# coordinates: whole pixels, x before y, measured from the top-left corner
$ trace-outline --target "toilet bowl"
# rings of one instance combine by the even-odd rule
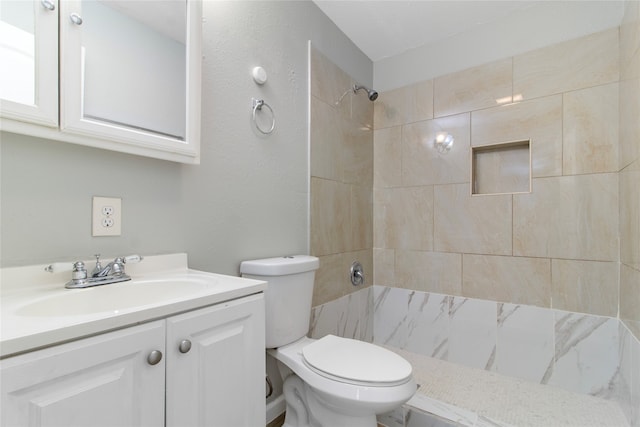
[[[285,427],[373,427],[377,426],[376,415],[391,411],[409,400],[416,390],[416,384],[412,376],[412,367],[405,359],[390,351],[370,343],[329,335],[316,340],[306,337],[309,326],[309,314],[313,290],[314,273],[319,265],[318,257],[296,256],[242,262],[240,271],[244,277],[255,278],[268,282],[265,298],[267,352],[278,361],[278,365],[283,381],[283,392],[286,404]]]
[[[406,402],[416,391],[416,385],[413,379],[411,365],[404,359],[392,352],[369,343],[328,335],[316,341],[306,337],[280,348],[267,350],[271,355],[285,366],[281,369],[287,382],[289,370],[302,381],[288,392],[293,393],[302,393],[299,388],[303,388],[307,398],[313,396],[317,401],[317,409],[323,412],[308,414],[308,418],[315,418],[322,425],[333,425],[341,418],[344,422],[339,425],[352,426],[359,425],[366,426],[375,425],[375,415],[391,411]],[[285,402],[296,396],[286,396],[289,388],[285,385]],[[330,419],[334,424],[326,424]],[[334,416],[334,412],[343,416]]]

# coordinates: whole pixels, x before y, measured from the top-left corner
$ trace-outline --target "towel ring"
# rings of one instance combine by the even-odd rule
[[[252,103],[253,107],[252,112],[252,118],[255,126],[257,130],[263,134],[267,135],[272,133],[275,127],[275,115],[273,110],[263,99],[257,100],[259,99],[252,98]],[[261,111],[263,106],[267,107],[271,113],[272,119],[271,127],[267,130],[262,129],[259,125],[256,118],[257,111]]]

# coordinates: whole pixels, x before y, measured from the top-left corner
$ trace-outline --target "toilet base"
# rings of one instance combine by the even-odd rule
[[[295,374],[291,374],[284,381],[283,389],[286,405],[285,421],[282,427],[377,427],[377,420],[375,414],[371,414],[360,416],[356,416],[338,413],[324,405],[318,398],[315,392]]]

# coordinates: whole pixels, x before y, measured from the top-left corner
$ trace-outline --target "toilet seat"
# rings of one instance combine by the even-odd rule
[[[302,360],[307,367],[316,373],[326,378],[345,383],[364,386],[372,386],[385,387],[401,385],[407,382],[411,378],[412,367],[406,360],[394,353],[381,347],[366,342],[328,335],[307,345],[302,348]]]
[[[303,352],[305,348],[318,341],[307,337],[303,337],[296,341],[276,349],[267,349],[268,353],[280,362],[280,371],[284,380],[292,373],[298,376],[326,406],[342,413],[360,414],[373,413],[384,413],[396,408],[408,400],[418,388],[411,374],[402,384],[368,382],[359,384],[344,378],[336,377],[332,378],[326,373],[310,367],[309,363],[304,361]],[[349,355],[347,358],[356,360]]]

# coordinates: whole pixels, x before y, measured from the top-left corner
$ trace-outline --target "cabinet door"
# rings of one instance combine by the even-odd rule
[[[25,354],[0,361],[2,426],[45,426],[84,427],[103,426],[107,427],[160,426],[164,425],[164,359],[155,365],[148,364],[147,358],[150,352],[164,349],[164,320],[105,334]]]
[[[0,19],[0,79],[0,116],[19,121],[54,127],[58,127],[58,21],[57,0],[2,0]]]
[[[199,154],[200,74],[201,2],[192,0],[120,1],[66,0],[61,4],[60,20],[61,86],[61,129],[66,133],[88,136],[118,143],[102,144],[98,141],[93,142],[97,147],[126,150],[125,146],[168,151],[194,157]]]
[[[253,427],[265,424],[265,369],[264,304],[263,293],[206,308],[167,319],[167,393],[166,423],[167,427],[210,426],[232,427],[237,426]],[[191,343],[191,349],[182,354],[180,347],[184,340]],[[182,352],[187,349],[183,343]]]

